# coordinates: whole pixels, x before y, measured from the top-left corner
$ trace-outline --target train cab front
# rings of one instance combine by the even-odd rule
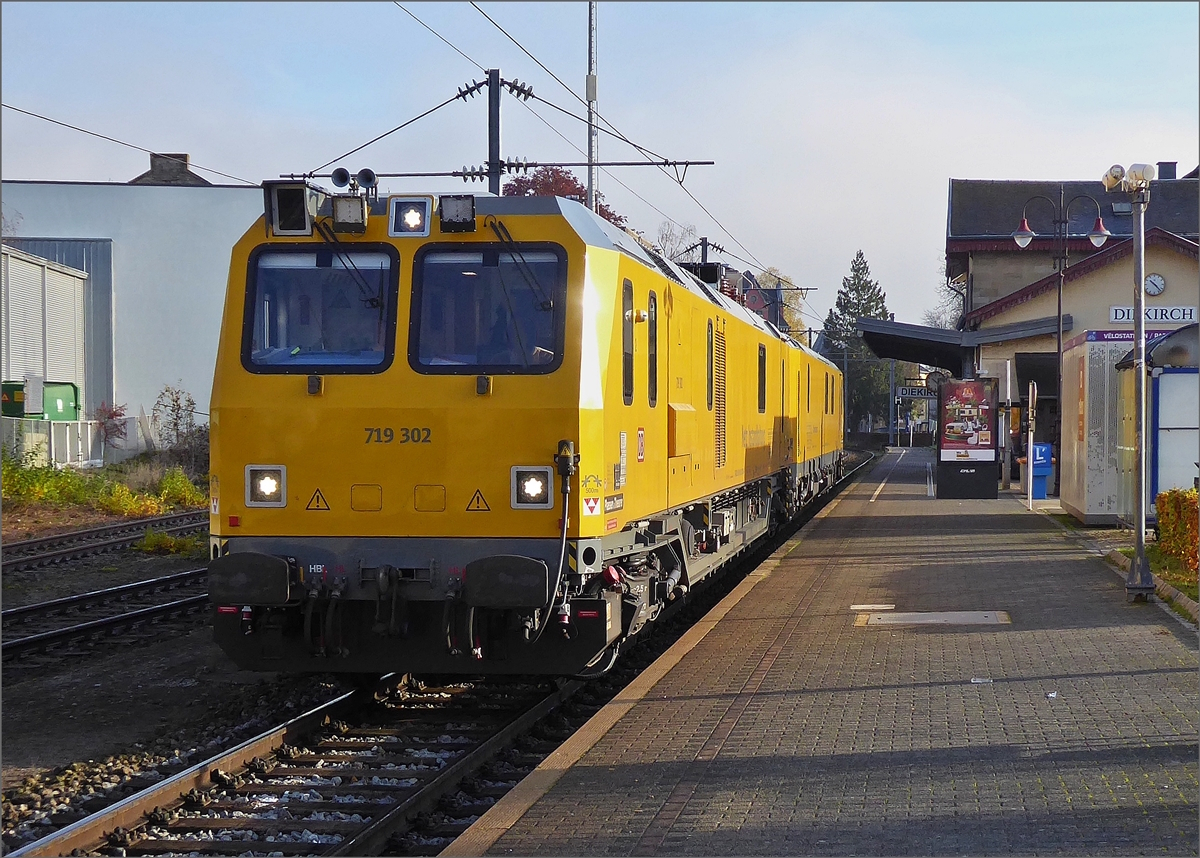
[[[268,190],[267,230],[252,228],[234,250],[211,408],[212,504],[209,583],[217,642],[243,668],[285,671],[578,674],[610,646],[621,628],[621,595],[596,587],[565,606],[554,597],[571,571],[564,528],[574,474],[561,440],[579,438],[579,355],[569,347],[574,292],[582,278],[582,246],[561,218],[487,214],[438,197],[363,198],[362,223],[349,230],[326,199],[290,210],[294,231],[279,228],[283,204]]]

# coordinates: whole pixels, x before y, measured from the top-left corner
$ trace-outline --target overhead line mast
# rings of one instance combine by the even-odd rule
[[[597,5],[596,0],[589,0],[588,13],[589,36],[588,41],[588,73],[586,79],[585,93],[587,102],[588,140],[588,164],[586,206],[594,212],[598,209],[596,190],[598,172],[596,164],[597,159],[598,135],[596,123],[597,81],[597,50],[596,21]]]

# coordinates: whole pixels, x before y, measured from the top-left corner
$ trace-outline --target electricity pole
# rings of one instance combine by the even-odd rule
[[[500,152],[500,115],[501,81],[499,69],[489,69],[488,73],[488,130],[489,134],[487,171],[490,193],[499,196],[501,192],[501,175],[503,167]]]
[[[589,0],[588,13],[589,36],[588,41],[588,72],[586,80],[586,91],[588,131],[588,164],[586,206],[593,211],[598,211],[596,194],[598,173],[596,165],[597,157],[598,132],[596,125],[597,79],[597,55],[596,20],[597,5],[596,0]]]

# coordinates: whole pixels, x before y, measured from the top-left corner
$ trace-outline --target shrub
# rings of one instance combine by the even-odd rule
[[[189,479],[181,467],[175,466],[166,471],[159,483],[159,496],[165,504],[184,507],[205,507],[208,501],[207,494],[196,487]]]
[[[1159,544],[1163,553],[1178,559],[1193,573],[1197,572],[1200,549],[1200,508],[1197,491],[1173,489],[1159,494],[1155,501],[1160,535]]]
[[[193,536],[174,536],[147,528],[142,539],[131,546],[136,550],[154,554],[192,554],[201,551],[203,547],[200,538]]]
[[[107,485],[95,502],[96,507],[104,511],[128,517],[146,517],[164,514],[166,506],[160,498],[150,495],[136,494],[123,483],[112,483]]]

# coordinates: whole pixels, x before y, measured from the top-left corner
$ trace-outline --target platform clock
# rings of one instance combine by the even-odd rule
[[[1146,294],[1150,296],[1157,296],[1162,294],[1166,287],[1165,278],[1161,275],[1157,273],[1150,273],[1145,278],[1144,286]]]

